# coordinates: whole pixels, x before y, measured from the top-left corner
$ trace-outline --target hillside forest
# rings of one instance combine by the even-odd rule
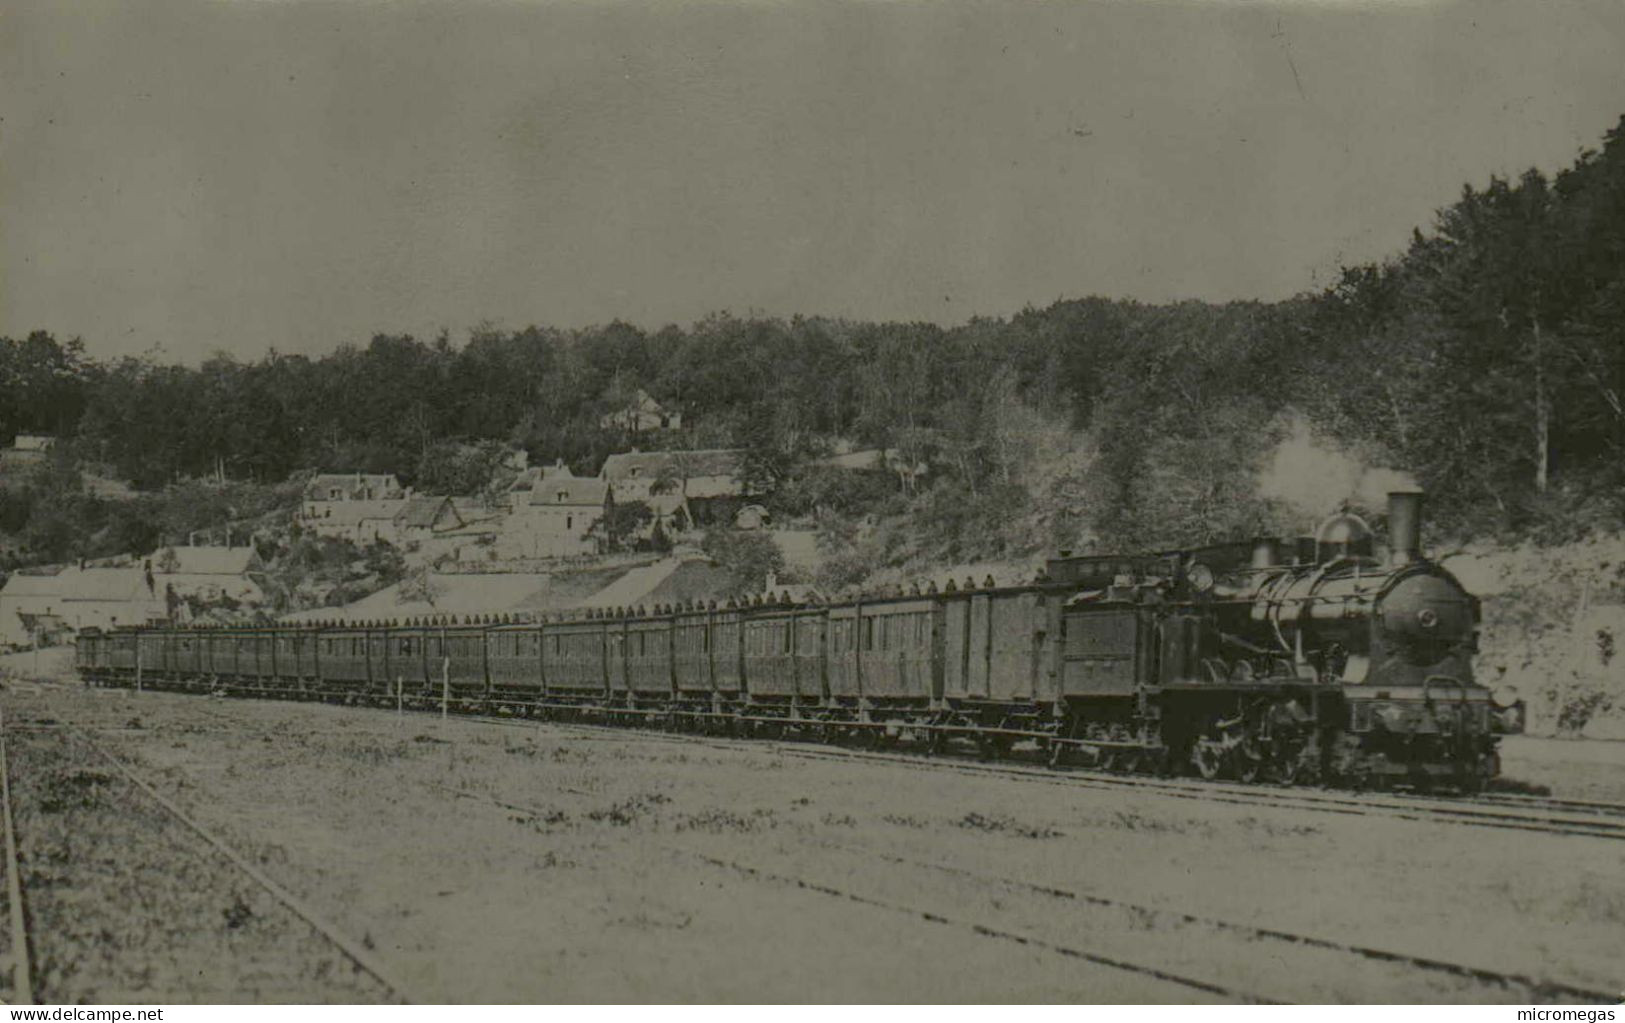
[[[689,326],[474,327],[465,340],[380,335],[317,358],[273,352],[248,362],[223,351],[194,368],[153,356],[106,361],[46,331],[0,340],[0,441],[20,432],[61,438],[49,464],[0,490],[4,568],[150,548],[222,519],[260,514],[296,498],[285,480],[303,469],[394,472],[423,491],[471,493],[486,482],[495,454],[515,446],[593,474],[606,454],[629,446],[739,447],[778,520],[817,523],[840,582],[860,577],[867,568],[1022,557],[1059,547],[1150,548],[1302,528],[1341,501],[1373,511],[1381,480],[1409,476],[1429,491],[1433,540],[1485,537],[1554,541],[1622,524],[1625,494],[1625,119],[1564,171],[1468,186],[1385,262],[1347,267],[1331,287],[1284,301],[1150,304],[1090,296],[954,325],[715,314]],[[684,431],[631,438],[598,425],[641,388],[684,416]],[[902,472],[841,472],[815,463],[836,441],[895,450]],[[87,472],[128,483],[134,493],[110,494],[86,485]]]

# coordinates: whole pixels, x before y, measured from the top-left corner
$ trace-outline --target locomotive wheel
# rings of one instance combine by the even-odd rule
[[[1290,785],[1315,785],[1322,780],[1322,766],[1320,750],[1315,744],[1311,743],[1296,750],[1286,762],[1283,780]]]
[[[1478,762],[1464,768],[1460,773],[1458,788],[1463,795],[1470,796],[1480,795],[1486,788],[1491,772],[1491,765],[1488,757],[1479,757]]]
[[[1248,740],[1233,749],[1230,757],[1234,773],[1238,780],[1247,783],[1257,781],[1268,761],[1264,752],[1254,741]]]
[[[1283,753],[1279,753],[1270,764],[1268,774],[1269,778],[1284,785],[1290,786],[1298,784],[1303,773],[1302,749],[1292,749]]]
[[[995,761],[1007,757],[1013,744],[1013,739],[1008,735],[983,734],[978,736],[978,744],[980,755],[983,760]]]
[[[1047,766],[1053,769],[1058,769],[1064,766],[1067,749],[1065,744],[1053,741],[1048,744],[1046,760]]]
[[[1191,755],[1191,762],[1200,776],[1209,781],[1218,778],[1225,766],[1225,753],[1222,745],[1217,741],[1205,738],[1199,738],[1192,744]]]

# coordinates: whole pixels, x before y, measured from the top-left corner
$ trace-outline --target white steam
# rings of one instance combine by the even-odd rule
[[[1260,471],[1258,486],[1260,496],[1279,501],[1307,517],[1319,517],[1334,511],[1345,503],[1371,511],[1382,510],[1388,492],[1419,489],[1414,477],[1402,471],[1370,465],[1356,453],[1337,443],[1317,436],[1306,418],[1294,412],[1286,435]]]

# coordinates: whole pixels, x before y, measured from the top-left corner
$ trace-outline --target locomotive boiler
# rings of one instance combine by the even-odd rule
[[[1137,566],[1141,574],[1114,577],[1113,584],[1072,598],[1077,611],[1068,626],[1085,635],[1096,658],[1105,632],[1124,634],[1122,625],[1107,625],[1114,604],[1138,614],[1154,641],[1142,653],[1121,648],[1126,661],[1142,655],[1149,662],[1131,706],[1119,706],[1116,717],[1130,721],[1143,746],[1207,776],[1266,777],[1285,782],[1331,779],[1351,785],[1477,788],[1497,773],[1496,735],[1520,728],[1521,706],[1497,702],[1473,677],[1479,604],[1442,565],[1423,557],[1420,545],[1421,493],[1393,493],[1388,498],[1388,542],[1384,558],[1375,556],[1373,530],[1347,510],[1330,517],[1310,537],[1271,539],[1171,553]],[[1068,715],[1090,735],[1102,735],[1103,707]],[[1065,562],[1052,564],[1052,572],[1067,573]]]

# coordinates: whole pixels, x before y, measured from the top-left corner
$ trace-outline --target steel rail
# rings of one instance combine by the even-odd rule
[[[840,850],[873,857],[899,865],[957,875],[990,884],[1022,889],[1044,896],[1157,917],[1170,918],[1185,923],[1261,939],[1350,954],[1377,961],[1394,963],[1505,987],[1519,986],[1536,1001],[1552,1002],[1561,996],[1596,1003],[1611,1003],[1618,1000],[1618,993],[1567,982],[1541,979],[1522,974],[1463,964],[1430,957],[1349,943],[1279,929],[1240,923],[1144,904],[997,875],[991,875],[935,861],[906,857],[828,840],[819,843]]]
[[[285,888],[141,777],[123,761],[103,748],[81,729],[68,726],[71,732],[118,771],[121,775],[189,829],[233,865],[251,878],[296,916],[327,939],[359,968],[371,976],[404,1003],[412,1004],[415,1000],[408,996],[406,987],[363,946],[345,935],[306,902]]]
[[[9,758],[5,741],[3,712],[0,712],[0,813],[3,817],[5,858],[10,925],[10,953],[13,996],[20,1004],[34,1004],[34,997],[26,909],[24,902],[9,773]]]
[[[1194,990],[1249,1004],[1282,1004],[1275,1000],[1198,978],[1191,977],[1158,967],[1073,947],[1033,936],[900,903],[873,897],[726,859],[717,858],[667,843],[658,846],[671,853],[758,880],[790,885],[803,890],[913,917],[935,924],[969,931],[977,935],[1046,951],[1124,972],[1145,976]],[[538,820],[545,816],[545,811],[446,786],[436,786],[457,796],[525,815]]]
[[[960,773],[1019,778],[1037,783],[1104,790],[1133,789],[1202,802],[1308,810],[1354,816],[1380,816],[1395,819],[1463,825],[1625,841],[1625,822],[1541,816],[1525,813],[1477,809],[1465,802],[1434,803],[1396,798],[1377,799],[1262,786],[1246,787],[1218,783],[1162,781],[1152,778],[983,763],[904,753],[884,753],[772,741],[767,742],[642,731],[637,735],[657,741],[699,744],[719,749],[761,749],[804,759],[886,762],[917,770],[952,770]],[[547,721],[555,729],[623,733],[625,729],[583,723]],[[468,715],[466,719],[522,727],[521,720]]]
[[[718,748],[756,747],[804,758],[884,760],[919,769],[943,769],[1026,778],[1043,783],[1102,789],[1135,789],[1208,802],[1301,809],[1361,816],[1370,816],[1625,841],[1625,806],[1610,804],[1588,810],[1559,803],[1546,804],[1552,812],[1581,814],[1589,820],[1540,815],[1513,810],[1515,802],[1479,801],[1477,796],[1437,803],[1393,793],[1380,798],[1270,785],[1241,785],[1218,781],[1182,781],[1072,769],[1061,770],[1014,764],[969,763],[949,757],[819,747],[812,742],[794,744],[779,740],[748,740],[661,732],[644,728],[637,733],[657,740],[699,743]],[[672,711],[539,701],[492,700],[482,697],[480,702],[513,709],[572,710],[632,717],[670,717]],[[818,724],[810,719],[684,713],[691,717],[717,717],[734,721],[760,721],[778,724]],[[272,697],[279,692],[309,696],[347,695],[284,688],[235,690],[242,697]],[[506,718],[473,712],[458,712],[465,719],[519,727],[536,719]],[[596,730],[625,733],[625,728],[544,718],[554,728]],[[886,727],[881,723],[866,723],[864,728]],[[1531,803],[1530,810],[1543,809],[1541,804]],[[860,723],[838,722],[842,727]],[[1597,819],[1618,816],[1622,820]]]

